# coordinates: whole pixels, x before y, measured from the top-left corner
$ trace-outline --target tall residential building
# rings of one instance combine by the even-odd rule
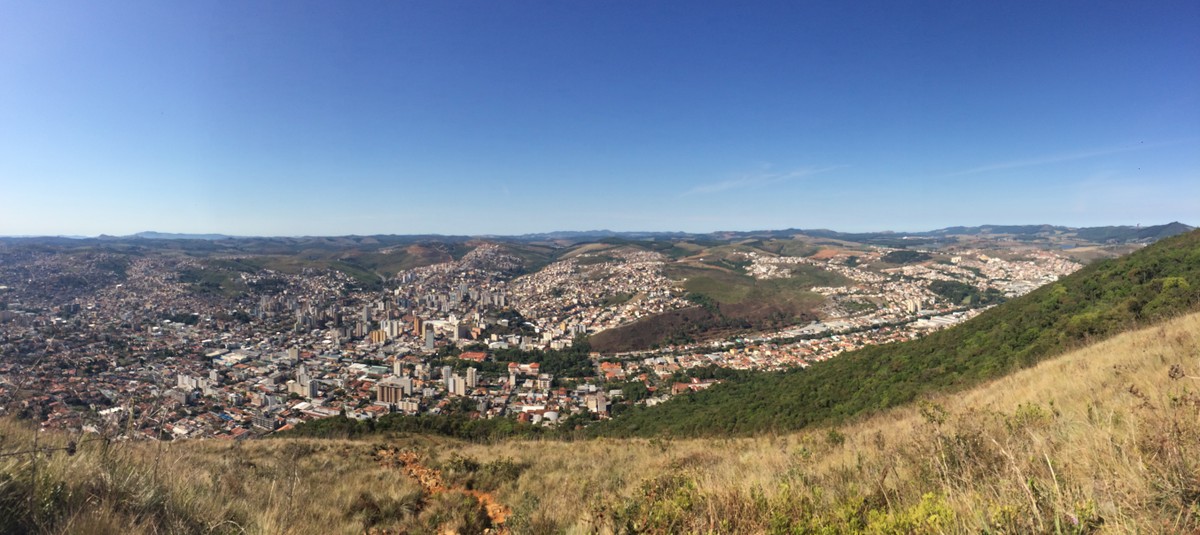
[[[310,399],[318,397],[319,392],[318,388],[319,384],[317,381],[306,380],[302,381],[290,380],[286,382],[286,389],[289,394],[295,394],[302,397]]]
[[[266,411],[255,411],[252,418],[252,425],[269,431],[273,431],[278,428],[278,419],[273,415]]]
[[[453,395],[460,396],[466,395],[466,381],[462,378],[456,375],[452,375],[449,380],[447,386],[448,391]]]
[[[602,393],[598,393],[585,396],[585,400],[588,410],[601,415],[608,415],[609,405],[606,396]]]
[[[419,402],[414,399],[405,399],[400,402],[398,409],[406,413],[412,414],[416,414],[420,409]]]
[[[189,391],[198,387],[198,382],[196,377],[184,374],[179,374],[177,378],[177,387],[181,390]]]
[[[466,387],[474,389],[477,385],[477,369],[472,367],[467,369],[466,374]]]
[[[391,405],[395,404],[399,404],[404,397],[404,385],[399,378],[393,377],[388,377],[383,379],[376,384],[376,398],[378,402]],[[409,388],[411,391],[411,384]]]
[[[404,322],[397,320],[392,320],[384,320],[380,322],[380,329],[384,331],[389,339],[398,337],[402,331],[404,326]]]

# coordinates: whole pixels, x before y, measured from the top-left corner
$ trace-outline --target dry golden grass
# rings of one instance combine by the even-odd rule
[[[621,530],[605,513],[644,498],[645,483],[668,474],[683,474],[695,488],[684,511],[686,531],[772,531],[772,513],[791,511],[777,500],[810,501],[817,516],[845,514],[862,518],[821,520],[836,530],[869,529],[871,514],[901,516],[932,492],[953,514],[953,521],[942,518],[928,531],[1057,532],[1179,532],[1200,529],[1200,314],[1193,314],[1155,327],[1113,338],[966,392],[929,399],[918,405],[892,410],[839,429],[821,429],[787,435],[725,440],[600,440],[575,444],[515,442],[497,445],[460,445],[459,452],[484,460],[507,456],[532,466],[517,482],[502,489],[501,496],[517,509],[534,498],[538,504],[527,514],[558,519],[560,527],[576,532]]]
[[[1119,336],[965,392],[933,398],[837,428],[755,438],[676,440],[512,441],[488,446],[420,436],[394,440],[389,445],[417,450],[455,484],[490,490],[514,511],[507,525],[515,533],[802,533],[806,532],[1175,533],[1200,530],[1200,313]],[[402,533],[481,530],[478,505],[465,495],[427,495],[401,471],[375,462],[376,442],[287,439],[236,444],[222,441],[122,445],[84,444],[77,455],[41,457],[35,485],[27,456],[0,458],[0,512],[22,512],[19,524],[46,533],[361,533],[370,529]],[[6,452],[32,442],[30,429],[10,421],[0,423],[0,444]],[[41,444],[63,444],[68,437],[46,436]]]

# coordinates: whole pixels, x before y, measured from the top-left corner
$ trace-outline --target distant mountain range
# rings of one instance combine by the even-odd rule
[[[922,232],[902,233],[889,230],[872,233],[845,233],[827,229],[802,229],[792,228],[777,230],[734,230],[703,234],[671,232],[614,232],[610,230],[585,230],[581,232],[559,232],[496,237],[527,241],[554,241],[558,240],[581,241],[609,239],[613,238],[631,240],[729,240],[759,238],[787,238],[799,234],[820,238],[858,242],[862,244],[883,245],[895,247],[915,246],[957,235],[992,235],[1005,234],[1027,239],[1054,236],[1066,236],[1099,243],[1116,242],[1154,241],[1185,233],[1194,228],[1178,221],[1149,227],[1133,226],[1099,227],[1064,227],[1045,224],[986,224],[976,227],[950,227]]]
[[[180,239],[215,240],[236,239],[235,236],[220,234],[197,234],[175,233],[166,233],[150,231],[145,231],[126,237],[131,238],[156,239],[173,240]]]
[[[1080,238],[1098,242],[1113,241],[1125,241],[1156,240],[1190,231],[1194,227],[1178,222],[1172,222],[1167,224],[1143,227],[1139,226],[1110,226],[1074,228],[1070,227],[1046,225],[985,225],[973,227],[950,227],[920,234],[925,235],[935,235],[939,234],[952,235],[1007,234],[1026,236],[1064,234],[1072,234]]]
[[[1178,221],[1149,227],[1131,226],[1097,227],[1065,227],[1048,224],[983,224],[977,227],[950,227],[922,232],[902,233],[890,230],[874,233],[842,233],[837,230],[818,229],[746,230],[732,230],[710,233],[656,232],[618,232],[614,230],[556,230],[558,232],[511,235],[456,236],[422,235],[424,239],[456,239],[485,238],[525,241],[550,241],[557,240],[582,241],[615,238],[630,240],[668,240],[761,238],[765,236],[781,237],[802,234],[818,238],[840,239],[850,241],[870,241],[882,238],[938,238],[951,235],[1008,234],[1019,236],[1058,235],[1073,235],[1081,239],[1100,242],[1153,241],[1188,232],[1192,227]],[[146,232],[124,237],[154,240],[234,240],[240,237],[223,234],[184,234]]]
[[[934,241],[952,236],[1008,235],[1018,239],[1030,240],[1049,237],[1072,238],[1098,243],[1119,243],[1150,242],[1188,232],[1195,227],[1178,222],[1172,222],[1167,224],[1150,226],[1130,226],[1072,227],[1049,225],[1001,225],[957,226],[929,231],[902,233],[888,231],[868,233],[845,233],[823,229],[807,230],[801,229],[794,232],[810,236],[897,247],[908,245],[918,245],[925,241]]]
[[[1070,227],[1045,224],[1035,225],[1000,225],[956,226],[927,231],[909,232],[888,231],[849,233],[826,229],[795,229],[744,231],[720,231],[708,233],[695,233],[664,231],[613,231],[609,230],[561,231],[515,235],[481,235],[477,236],[443,235],[374,235],[369,237],[390,236],[445,241],[463,241],[475,238],[526,241],[584,241],[611,238],[639,240],[672,239],[728,239],[762,237],[784,237],[799,234],[815,237],[868,243],[883,240],[934,238],[958,235],[1009,235],[1025,237],[1052,236],[1067,236],[1100,243],[1152,241],[1188,232],[1195,228],[1177,221],[1161,225],[1137,226]],[[251,237],[220,234],[198,234],[145,231],[126,236],[101,235],[97,239],[206,240],[271,239],[269,237]],[[368,236],[331,236],[327,238],[355,238]],[[289,239],[322,238],[315,236],[289,237]],[[69,236],[73,239],[86,239],[79,236]]]

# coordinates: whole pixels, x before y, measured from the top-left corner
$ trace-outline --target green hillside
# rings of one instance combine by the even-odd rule
[[[1028,295],[1001,305],[958,327],[911,342],[865,348],[801,370],[759,375],[677,398],[654,407],[634,409],[592,430],[597,434],[622,436],[747,434],[800,428],[816,423],[835,422],[909,402],[927,393],[964,388],[1032,365],[1048,357],[1113,334],[1194,309],[1200,300],[1200,230],[1163,240],[1127,256],[1096,263]]]
[[[118,535],[165,534],[420,534],[665,533],[992,534],[1198,533],[1200,525],[1200,399],[1192,379],[1200,372],[1200,312],[1107,339],[969,390],[931,396],[846,425],[751,437],[599,439],[566,443],[538,437],[512,440],[455,440],[415,419],[354,441],[287,437],[268,440],[107,441],[100,435],[37,430],[35,423],[0,416],[0,533]],[[332,427],[347,427],[351,421],[331,419]]]

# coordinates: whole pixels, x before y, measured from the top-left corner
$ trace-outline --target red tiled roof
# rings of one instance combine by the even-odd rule
[[[459,358],[465,360],[471,360],[477,362],[483,362],[487,357],[487,353],[483,352],[471,351],[473,352],[465,352],[459,355]]]

